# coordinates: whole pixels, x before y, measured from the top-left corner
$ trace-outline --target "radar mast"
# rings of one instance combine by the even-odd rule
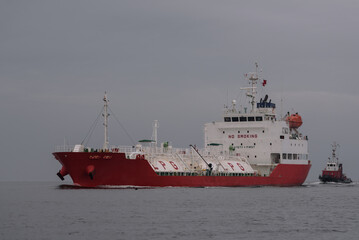
[[[251,98],[251,102],[250,102],[252,107],[251,109],[251,113],[257,112],[256,111],[256,106],[257,82],[259,79],[258,68],[258,64],[256,61],[255,66],[255,72],[251,72],[245,75],[246,77],[246,79],[248,79],[251,85],[250,87],[239,88],[242,90],[247,90],[246,96]]]

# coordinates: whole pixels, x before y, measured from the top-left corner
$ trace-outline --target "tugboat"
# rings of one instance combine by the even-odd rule
[[[336,153],[337,148],[340,145],[334,142],[332,145],[332,155],[331,159],[329,156],[326,168],[322,171],[322,175],[319,176],[319,180],[324,183],[328,182],[347,183],[351,183],[352,181],[349,177],[348,179],[344,173],[343,175],[343,167],[341,162],[340,164]]]

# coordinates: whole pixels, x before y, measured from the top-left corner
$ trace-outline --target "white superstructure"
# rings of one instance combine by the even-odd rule
[[[246,94],[251,100],[251,107],[250,111],[237,109],[235,100],[232,100],[232,107],[226,107],[223,116],[222,121],[206,123],[204,128],[205,140],[205,145],[208,152],[220,150],[233,156],[245,157],[251,165],[253,169],[257,170],[259,175],[268,176],[275,166],[281,163],[290,164],[308,164],[308,139],[298,132],[298,127],[289,127],[288,119],[279,119],[275,113],[276,105],[269,100],[267,95],[257,103],[256,97],[258,81],[262,81],[263,86],[266,84],[266,80],[261,79],[257,70],[258,66],[256,63],[256,71],[245,75],[251,86],[246,88],[240,88],[246,90]]]
[[[325,171],[338,171],[339,169],[339,162],[338,158],[336,154],[336,151],[339,146],[340,145],[335,142],[332,145],[332,155],[331,159],[329,156],[328,160],[327,165],[325,169]]]

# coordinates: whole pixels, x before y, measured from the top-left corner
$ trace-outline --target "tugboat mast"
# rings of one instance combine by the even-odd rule
[[[104,118],[104,140],[103,149],[109,149],[109,145],[108,132],[108,115],[109,117],[108,110],[108,102],[106,91],[105,94],[103,101],[104,101],[104,113],[102,114]]]
[[[329,158],[330,162],[335,163],[339,164],[338,163],[338,158],[336,156],[336,150],[338,146],[339,148],[339,143],[338,145],[335,141],[332,145],[332,159]]]

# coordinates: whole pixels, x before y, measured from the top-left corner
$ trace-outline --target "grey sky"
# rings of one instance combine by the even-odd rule
[[[359,164],[357,159],[359,106],[359,81],[357,75],[359,67],[359,1],[143,1],[0,1],[0,89],[1,131],[0,146],[1,154],[0,180],[57,180],[55,174],[61,166],[51,155],[55,145],[62,145],[65,137],[70,144],[80,143],[85,136],[101,108],[104,91],[108,91],[111,108],[135,140],[151,137],[153,120],[160,120],[159,137],[161,141],[171,141],[174,146],[185,147],[191,144],[203,145],[203,123],[220,119],[228,90],[230,100],[239,96],[239,88],[246,84],[242,74],[254,70],[254,62],[258,61],[268,82],[266,89],[278,106],[283,96],[283,112],[290,110],[298,111],[305,120],[301,130],[309,136],[310,154],[313,164],[308,180],[315,181],[329,156],[331,143],[336,140],[341,146],[339,153],[348,176],[358,181]],[[110,128],[110,143],[120,145],[132,145],[130,141],[114,121]],[[101,145],[103,139],[101,127],[94,137],[93,144]]]

